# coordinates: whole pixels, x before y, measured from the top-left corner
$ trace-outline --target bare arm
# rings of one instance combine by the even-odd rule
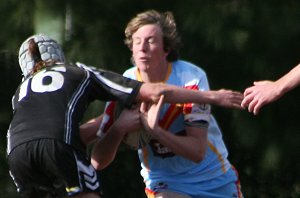
[[[186,132],[186,136],[178,136],[160,127],[159,127],[154,130],[151,133],[156,140],[157,140],[163,145],[168,148],[174,153],[181,156],[193,161],[196,163],[198,163],[202,161],[205,155],[207,147],[207,128],[187,127],[185,128]]]
[[[97,117],[92,119],[85,123],[80,126],[80,135],[83,142],[87,145],[91,143],[98,138],[96,134],[101,123],[103,118],[103,115],[101,115]]]
[[[187,127],[185,128],[186,132],[186,136],[178,136],[160,127],[158,123],[159,112],[162,105],[163,99],[163,95],[157,104],[152,104],[148,111],[146,107],[145,108],[145,103],[142,104],[141,109],[141,119],[145,129],[151,134],[153,138],[157,140],[163,145],[169,149],[176,154],[184,157],[193,161],[197,163],[201,161],[204,157],[206,152],[207,146],[207,128]]]
[[[282,95],[298,86],[300,83],[300,62],[298,65],[294,67],[294,68],[281,78],[278,81],[278,82],[281,86],[282,93],[280,94]]]
[[[140,122],[139,109],[135,108],[130,110],[124,109],[117,120],[113,124],[105,134],[104,136],[98,139],[93,148],[91,162],[94,167],[99,170],[103,169],[109,165],[114,159],[118,149],[125,135],[129,132],[138,130],[141,126]]]
[[[191,90],[183,88],[178,87],[173,85],[169,85],[161,83],[143,83],[138,96],[138,100],[143,101],[148,101],[157,102],[162,94],[165,96],[165,102],[174,103],[187,103],[191,102],[192,103],[211,104],[229,108],[243,109],[241,107],[241,102],[243,98],[243,94],[239,92],[235,91],[222,89],[217,91],[203,91]]]
[[[241,104],[243,108],[247,108],[248,106],[248,112],[252,112],[256,115],[258,114],[261,108],[265,105],[275,101],[282,97],[285,93],[293,89],[299,85],[300,83],[300,64],[296,66],[286,74],[276,81],[260,81],[254,82],[254,86],[247,88],[244,92],[244,98]]]

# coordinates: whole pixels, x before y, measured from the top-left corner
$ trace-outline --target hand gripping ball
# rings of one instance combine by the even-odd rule
[[[140,149],[141,148],[147,145],[150,141],[152,136],[147,132],[144,130],[140,130],[136,131],[133,131],[126,134],[123,140],[123,143],[130,148],[134,150]],[[114,112],[114,116],[115,120],[118,118],[122,111],[125,107],[120,104],[121,103],[116,103],[115,109]]]

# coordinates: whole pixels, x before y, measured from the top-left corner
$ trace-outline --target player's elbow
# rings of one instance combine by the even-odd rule
[[[195,152],[195,156],[194,154],[191,160],[196,163],[198,163],[202,162],[205,157],[206,149],[202,148],[200,148]]]
[[[97,170],[101,170],[103,168],[99,165],[101,164],[97,162],[99,161],[97,161],[92,158],[91,161],[92,166]]]
[[[200,163],[204,158],[204,155],[199,155],[193,158],[195,159],[191,160],[196,163]]]
[[[101,170],[105,168],[106,166],[107,168],[107,164],[103,163],[100,163],[96,160],[92,158],[91,161],[92,166],[97,170]]]
[[[104,158],[98,157],[101,156],[97,153],[93,152],[91,158],[91,165],[97,170],[101,170],[108,166],[109,164],[109,162],[108,161],[103,159]]]

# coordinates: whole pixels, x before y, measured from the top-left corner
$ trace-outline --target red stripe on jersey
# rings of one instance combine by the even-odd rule
[[[183,106],[183,113],[186,114],[190,114],[192,111],[192,105],[193,107],[192,103],[185,103]],[[185,86],[186,89],[195,90],[199,90],[199,89],[198,85],[191,85],[189,86]]]
[[[170,126],[174,121],[182,112],[183,108],[182,110],[182,105],[172,104],[171,104],[168,109],[166,113],[164,115],[162,119],[161,121],[160,119],[160,124],[164,129],[168,129]]]
[[[116,105],[116,103],[117,102],[114,101],[110,102],[105,110],[105,115],[103,115],[109,117],[108,121],[105,125],[103,129],[103,133],[105,133],[112,125],[115,119],[114,118],[114,113]]]

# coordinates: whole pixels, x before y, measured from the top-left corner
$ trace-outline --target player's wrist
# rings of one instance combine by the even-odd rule
[[[122,136],[123,137],[127,132],[127,127],[125,127],[121,124],[123,123],[120,123],[116,122],[111,126],[110,131],[111,132],[118,136]]]
[[[218,104],[219,100],[219,96],[218,98],[219,92],[217,91],[205,91],[206,95],[206,102],[203,103],[205,103],[214,105]]]
[[[152,136],[157,139],[157,137],[161,135],[161,134],[165,132],[164,129],[159,126],[158,126],[153,129],[151,131]]]

